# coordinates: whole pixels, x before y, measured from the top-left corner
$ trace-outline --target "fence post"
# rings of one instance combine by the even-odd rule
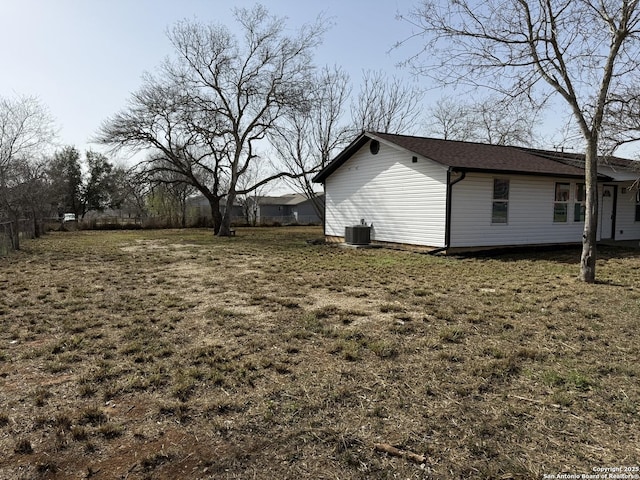
[[[12,245],[12,249],[15,250],[19,250],[20,246],[19,230],[17,225],[13,222],[9,222],[9,229]]]

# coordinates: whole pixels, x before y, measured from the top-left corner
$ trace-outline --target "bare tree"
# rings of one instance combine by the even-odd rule
[[[26,215],[32,207],[24,203],[33,194],[33,181],[39,177],[42,172],[41,159],[46,150],[51,144],[55,136],[53,121],[46,108],[35,97],[19,97],[15,99],[7,99],[0,97],[0,217],[6,216],[15,223],[21,215]],[[14,248],[19,248],[19,237],[15,231],[13,237]]]
[[[312,53],[320,41],[324,28],[322,22],[304,26],[294,34],[289,34],[284,19],[273,16],[263,7],[259,5],[251,9],[235,9],[235,18],[242,32],[238,39],[228,28],[218,25],[204,25],[187,21],[176,24],[168,34],[179,57],[176,65],[167,65],[167,73],[182,84],[191,96],[190,100],[196,109],[218,120],[219,124],[211,133],[216,135],[219,143],[228,153],[228,186],[226,196],[226,207],[218,234],[224,236],[230,235],[231,214],[236,195],[247,193],[274,179],[292,175],[288,172],[280,172],[243,189],[238,188],[239,180],[248,170],[252,162],[261,160],[256,151],[259,144],[287,110],[300,107],[304,94],[312,85]]]
[[[55,131],[53,127],[53,121],[46,108],[34,97],[20,97],[16,99],[8,99],[0,97],[0,172],[4,172],[11,166],[11,162],[19,158],[32,157],[48,147],[55,136]]]
[[[534,146],[535,128],[538,118],[538,110],[525,107],[522,97],[510,98],[501,98],[494,95],[471,102],[466,102],[447,97],[442,97],[430,111],[430,118],[426,121],[429,132],[445,139],[481,142],[498,145],[511,145]]]
[[[428,112],[428,117],[426,121],[426,127],[429,134],[438,136],[446,140],[471,140],[474,136],[474,127],[471,117],[470,119],[469,105],[455,100],[451,97],[441,97],[436,103]]]
[[[388,133],[408,133],[415,132],[421,124],[420,120],[423,113],[422,101],[424,97],[424,93],[418,86],[405,83],[395,76],[389,79],[383,71],[365,71],[359,94],[351,106],[351,114],[353,122],[358,133],[362,131],[372,131]]]
[[[476,141],[497,145],[512,145],[533,146],[535,137],[534,129],[538,119],[538,108],[527,109],[522,97],[510,98],[498,98],[491,96],[481,101],[473,103],[471,110],[475,120]]]
[[[197,189],[209,202],[215,234],[220,230],[222,219],[220,204],[226,193],[228,161],[228,150],[218,138],[218,117],[196,109],[187,92],[171,78],[159,79],[147,74],[143,85],[130,99],[128,108],[104,122],[97,137],[97,141],[112,146],[115,150],[124,148],[136,151],[148,151],[147,157],[139,165],[139,175],[154,183],[159,179],[171,179],[170,183],[186,183]]]
[[[236,196],[250,192],[274,179],[294,175],[288,172],[280,172],[239,189],[239,180],[254,162],[263,160],[257,153],[257,147],[279,120],[284,111],[300,106],[303,93],[311,87],[311,56],[324,30],[321,22],[301,28],[298,33],[289,35],[284,19],[272,16],[264,7],[258,5],[252,9],[235,9],[235,17],[242,33],[237,38],[226,26],[184,21],[178,23],[167,33],[176,53],[175,61],[166,61],[159,72],[159,79],[148,77],[142,89],[134,95],[128,109],[112,118],[103,125],[98,140],[106,144],[138,150],[151,149],[152,153],[146,162],[146,169],[151,172],[159,170],[176,175],[199,190],[210,202],[215,231],[219,235],[230,235],[231,213]],[[225,214],[220,213],[221,200],[226,197]]]
[[[316,87],[308,93],[306,109],[290,111],[283,121],[270,135],[270,140],[277,153],[278,159],[284,166],[285,170],[295,174],[292,178],[286,178],[285,181],[298,191],[310,199],[319,218],[324,218],[324,208],[315,191],[312,177],[326,165],[337,151],[348,143],[349,138],[353,132],[351,126],[343,121],[344,114],[350,91],[349,78],[345,72],[337,67],[331,68],[325,67],[317,76],[314,83]]]
[[[23,158],[13,162],[11,175],[13,186],[9,189],[7,196],[9,200],[8,204],[13,211],[11,217],[15,221],[20,217],[31,222],[33,235],[37,237],[42,234],[42,223],[44,218],[51,217],[53,213],[49,193],[49,185],[46,170],[48,160],[46,156],[41,156],[34,158]]]
[[[570,109],[584,139],[585,155],[586,208],[580,276],[583,281],[594,282],[596,274],[597,190],[597,170],[601,132],[608,105],[616,95],[636,83],[640,64],[639,31],[640,11],[637,0],[507,0],[499,2],[462,0],[440,1],[423,0],[410,17],[424,41],[423,48],[409,61],[417,72],[431,76],[444,83],[463,83],[486,87],[506,96],[530,96],[537,91],[550,95],[559,95]]]
[[[614,152],[618,147],[636,142],[640,139],[640,79],[638,83],[632,84],[625,89],[612,95],[612,99],[607,105],[603,123],[604,125],[603,130],[602,141],[609,147],[609,151]]]

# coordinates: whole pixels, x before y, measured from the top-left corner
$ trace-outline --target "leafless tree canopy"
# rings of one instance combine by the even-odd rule
[[[640,137],[640,79],[638,83],[629,85],[624,90],[615,93],[607,104],[604,119],[604,124],[602,140],[605,145],[604,151],[613,151],[620,146],[638,141]]]
[[[273,179],[293,174],[282,172],[239,190],[239,180],[254,162],[263,160],[258,154],[258,145],[287,111],[305,108],[305,92],[311,88],[313,71],[312,54],[321,39],[324,28],[321,20],[290,34],[283,18],[274,17],[263,7],[259,5],[251,9],[235,9],[235,17],[242,33],[236,37],[226,26],[186,21],[177,23],[168,33],[175,50],[175,59],[166,61],[160,70],[159,79],[151,81],[133,98],[130,108],[108,121],[103,127],[100,140],[105,143],[138,149],[150,148],[159,153],[150,157],[149,166],[167,168],[180,175],[210,199],[214,216],[214,203],[225,197],[227,208],[216,229],[221,236],[230,234],[231,211],[236,195],[248,192]]]
[[[154,183],[178,184],[182,183],[192,185],[207,198],[211,206],[214,228],[217,233],[221,225],[220,201],[225,195],[228,175],[227,168],[229,151],[217,135],[218,119],[194,108],[188,93],[171,78],[159,78],[146,74],[143,86],[131,96],[128,108],[117,114],[103,124],[97,141],[116,147],[148,152],[141,168],[148,180]]]
[[[635,74],[639,52],[637,43],[638,14],[636,1],[612,0],[605,1],[567,0],[510,0],[501,2],[460,0],[449,2],[423,1],[411,16],[425,40],[423,49],[408,62],[417,72],[431,76],[447,84],[463,84],[486,87],[509,96],[522,94],[531,95],[538,87],[551,86],[545,91],[562,95],[577,115],[576,120],[587,130],[599,125],[598,107],[600,102],[608,100],[610,92],[620,91]],[[605,86],[604,98],[599,94]]]
[[[347,144],[353,132],[352,126],[343,119],[350,91],[348,74],[336,67],[332,68],[326,67],[317,74],[314,83],[314,88],[309,91],[306,99],[307,107],[303,110],[292,110],[283,118],[283,122],[273,131],[269,138],[277,154],[278,159],[288,172],[295,174],[286,181],[313,201],[317,197],[311,178],[329,162],[339,149]],[[319,202],[313,202],[319,217],[323,218],[324,210]]]
[[[408,63],[419,73],[433,77],[446,84],[466,84],[488,88],[505,96],[533,98],[536,94],[560,96],[571,111],[585,142],[586,166],[586,214],[581,265],[581,279],[591,282],[595,281],[597,214],[597,162],[600,136],[607,107],[617,95],[623,96],[637,80],[640,61],[639,32],[640,13],[637,0],[531,0],[477,1],[463,0],[439,1],[423,0],[409,18],[416,28],[423,46]]]
[[[284,123],[269,137],[285,169],[296,174],[289,177],[286,181],[309,198],[315,198],[314,186],[311,179],[332,157],[354,137],[364,130],[399,133],[416,133],[421,126],[423,93],[417,85],[408,84],[395,77],[389,78],[381,71],[364,73],[361,87],[356,98],[350,100],[351,89],[349,77],[340,68],[325,68],[315,77],[312,88],[306,93],[304,110],[289,111]],[[321,219],[324,212],[321,204],[317,203],[317,211]],[[350,120],[345,118],[347,113],[351,114]]]
[[[227,208],[223,217],[220,235],[229,234],[232,205],[237,194],[245,193],[275,178],[290,175],[285,171],[243,190],[238,190],[238,180],[248,169],[251,163],[260,160],[255,148],[288,110],[304,108],[304,92],[312,87],[313,70],[312,55],[324,31],[322,22],[304,26],[292,35],[288,35],[284,19],[272,16],[264,7],[258,5],[250,10],[237,8],[235,15],[245,37],[240,40],[236,38],[224,27],[182,22],[176,25],[170,33],[170,38],[178,54],[178,61],[167,69],[172,77],[180,80],[199,109],[218,120],[217,136],[228,151],[229,169]]]
[[[44,147],[48,146],[56,135],[53,126],[53,121],[45,107],[35,97],[22,97],[15,99],[8,99],[0,97],[0,173],[6,174],[12,163],[21,160],[28,159],[41,154]]]
[[[0,97],[0,219],[5,218],[16,220],[20,217],[32,218],[35,224],[40,213],[44,196],[42,192],[45,170],[43,161],[45,152],[50,146],[55,136],[53,121],[46,108],[35,97],[21,97],[10,99]],[[18,236],[14,240],[14,245],[17,249]]]
[[[537,111],[527,107],[520,97],[506,99],[493,95],[479,100],[467,102],[449,97],[442,97],[430,111],[427,120],[427,133],[446,139],[479,142],[500,145],[511,145],[534,146],[536,125],[538,118]]]
[[[53,135],[52,121],[46,110],[35,97],[22,97],[15,99],[0,98],[0,158],[4,164],[8,159],[27,154],[33,153],[33,149],[52,139]]]
[[[420,125],[423,112],[422,105],[424,94],[418,85],[405,83],[396,77],[389,78],[383,71],[365,71],[360,91],[351,108],[351,115],[355,128],[359,131],[374,131],[388,133],[415,133]]]

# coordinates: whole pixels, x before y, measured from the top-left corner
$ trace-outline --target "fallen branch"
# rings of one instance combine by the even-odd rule
[[[383,452],[396,457],[404,458],[415,463],[421,464],[425,463],[426,459],[424,455],[420,455],[413,452],[399,449],[388,444],[380,443],[376,443],[374,446],[374,450],[379,452]]]

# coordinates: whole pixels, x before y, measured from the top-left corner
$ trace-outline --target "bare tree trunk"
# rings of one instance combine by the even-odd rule
[[[590,139],[588,143],[585,158],[586,205],[585,218],[585,222],[583,234],[580,279],[588,283],[594,283],[596,275],[596,252],[598,209],[597,170],[597,147],[595,139]]]
[[[32,213],[34,214],[33,221],[33,232],[34,238],[39,238],[41,235],[40,223],[38,218],[35,212]]]
[[[231,219],[233,208],[237,194],[238,170],[238,166],[240,162],[241,154],[241,150],[238,146],[242,144],[237,137],[235,140],[236,144],[236,150],[235,155],[231,163],[231,170],[229,187],[227,192],[225,208],[220,228],[217,234],[219,236],[231,236]],[[251,148],[251,144],[249,144],[249,148]]]
[[[234,188],[231,188],[228,193],[226,199],[226,204],[219,231],[217,233],[218,236],[231,236],[231,217],[236,196]]]
[[[222,221],[222,216],[220,212],[220,199],[216,197],[212,198],[208,198],[211,210],[214,231],[214,235],[218,235]]]

